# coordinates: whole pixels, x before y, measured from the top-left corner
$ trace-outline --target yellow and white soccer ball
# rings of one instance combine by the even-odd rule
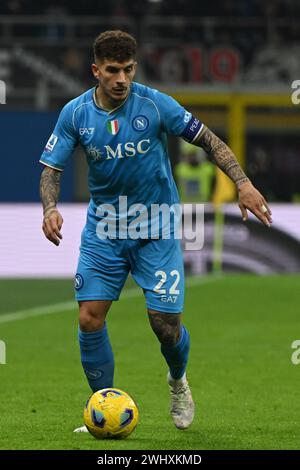
[[[95,392],[88,400],[84,409],[84,421],[90,433],[97,439],[112,438],[125,438],[133,432],[137,425],[139,417],[138,407],[133,399],[125,392],[119,389],[113,388],[107,388]]]

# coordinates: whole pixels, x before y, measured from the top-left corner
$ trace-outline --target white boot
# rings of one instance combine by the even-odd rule
[[[169,385],[171,396],[171,408],[170,410],[173,421],[175,425],[178,429],[185,429],[189,427],[193,420],[194,416],[194,408],[195,408],[190,388],[186,378],[186,373],[180,380],[173,379],[169,371],[167,379]]]
[[[89,432],[86,426],[84,425],[75,429],[74,430],[73,432],[76,433],[80,433],[82,432],[87,433]]]

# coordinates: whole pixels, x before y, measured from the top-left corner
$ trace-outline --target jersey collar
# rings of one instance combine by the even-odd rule
[[[123,103],[118,106],[115,108],[109,111],[101,107],[97,104],[96,95],[96,91],[99,86],[100,85],[96,85],[94,88],[93,95],[93,102],[97,109],[98,109],[110,115],[124,106],[128,99],[131,94],[131,88],[130,86],[130,90],[126,98],[123,102]]]

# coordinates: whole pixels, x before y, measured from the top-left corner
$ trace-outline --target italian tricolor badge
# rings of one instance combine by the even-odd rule
[[[107,129],[112,135],[116,135],[119,129],[119,125],[118,120],[107,121]]]

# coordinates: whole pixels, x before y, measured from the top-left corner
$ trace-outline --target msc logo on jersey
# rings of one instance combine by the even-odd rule
[[[143,115],[139,115],[133,119],[132,124],[133,128],[137,131],[143,131],[147,129],[149,125],[149,121],[147,117]]]
[[[81,274],[77,273],[75,276],[74,283],[74,288],[77,290],[81,289],[83,287],[84,283],[84,282],[83,278]]]
[[[104,146],[106,153],[105,151],[106,160],[118,158],[133,157],[137,155],[141,155],[145,154],[149,151],[150,147],[150,139],[144,139],[136,143],[134,142],[126,142],[125,144],[119,143],[115,149],[111,148],[108,144]]]
[[[99,149],[91,145],[88,147],[86,149],[87,154],[91,157],[93,161],[97,161],[103,159],[107,160],[116,159],[120,159],[126,157],[131,157],[140,156],[147,153],[150,149],[151,143],[150,139],[142,139],[141,141],[135,142],[118,143],[114,149],[108,145],[104,145],[103,149]]]
[[[56,135],[52,134],[49,139],[45,147],[45,151],[49,152],[53,152],[52,151],[58,140],[58,137]]]

